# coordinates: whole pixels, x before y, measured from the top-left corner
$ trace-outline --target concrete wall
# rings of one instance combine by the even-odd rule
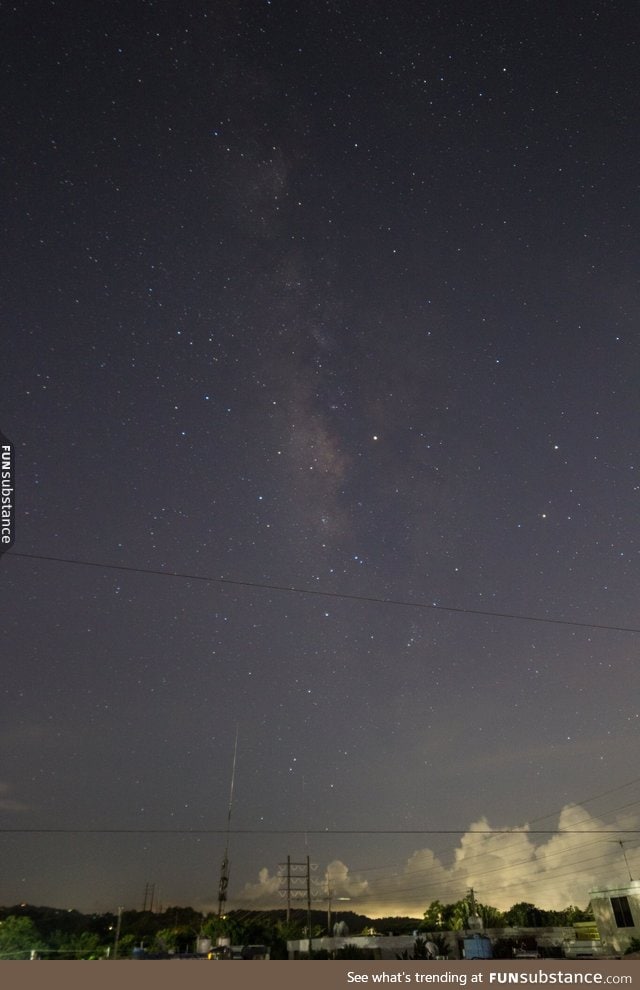
[[[412,953],[415,940],[415,936],[399,936],[349,935],[342,937],[333,937],[313,938],[312,943],[312,951],[326,950],[331,955],[346,945],[353,946],[372,952],[374,959],[396,959],[397,955],[407,950]],[[289,959],[294,959],[308,953],[308,939],[287,941]]]
[[[405,951],[412,955],[416,936],[431,942],[433,938],[446,940],[448,947],[448,959],[462,959],[462,945],[465,938],[471,937],[476,933],[472,931],[457,931],[455,932],[439,932],[434,935],[422,932],[417,936],[348,935],[344,937],[318,938],[312,940],[312,951],[325,950],[331,955],[346,945],[352,945],[371,952],[375,959],[395,959]],[[533,941],[539,948],[546,949],[564,950],[575,937],[574,928],[557,927],[535,928],[514,927],[485,930],[482,934],[488,937],[493,944],[499,939],[507,939],[514,942],[515,946],[528,944]],[[289,959],[294,959],[308,953],[308,941],[304,939],[287,942]]]
[[[640,939],[640,881],[630,881],[626,883],[591,891],[590,895],[592,908],[605,951],[619,954],[623,954],[630,944],[632,939]],[[631,915],[632,926],[619,926],[612,905],[612,898],[625,898]]]

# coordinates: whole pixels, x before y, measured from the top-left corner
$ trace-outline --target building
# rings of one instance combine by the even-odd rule
[[[590,891],[591,905],[602,943],[608,952],[622,954],[634,945],[634,940],[640,943],[640,881],[631,880],[626,883]]]

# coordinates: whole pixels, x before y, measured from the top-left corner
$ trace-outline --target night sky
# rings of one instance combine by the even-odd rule
[[[93,911],[142,906],[145,884],[155,884],[156,902],[217,909],[219,866],[229,839],[229,907],[283,906],[276,873],[286,858],[314,863],[316,906],[326,905],[327,887],[363,914],[422,913],[431,900],[457,901],[471,884],[479,901],[502,907],[524,900],[550,907],[587,903],[592,886],[622,881],[640,868],[639,486],[640,12],[634,3],[480,2],[224,0],[69,2],[24,1],[2,10],[2,432],[16,448],[16,543],[0,562],[3,620],[0,731],[0,903],[28,902]],[[236,727],[238,737],[231,830],[226,836]]]

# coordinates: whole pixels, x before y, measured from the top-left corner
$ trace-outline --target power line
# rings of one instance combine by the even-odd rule
[[[593,795],[571,802],[573,804],[581,807],[588,803],[617,792],[640,783],[640,776],[629,781]],[[561,812],[557,810],[531,820],[531,824],[542,821],[546,818],[553,817]],[[620,810],[620,808],[610,809],[614,811]],[[629,806],[623,804],[623,808]],[[589,819],[582,819],[583,822]],[[632,804],[637,802],[631,802]]]
[[[640,778],[638,777],[622,784],[572,802],[576,806],[582,807],[586,804],[640,783]],[[531,834],[531,830],[528,825],[543,821],[548,818],[556,817],[561,813],[562,809],[557,810],[530,820],[527,826],[514,827],[513,832],[514,837]],[[394,863],[373,867],[358,867],[355,873],[377,872],[386,869],[396,869],[403,864]],[[609,810],[608,814],[628,808],[640,802],[634,801]],[[484,852],[465,857],[465,863],[484,856]],[[412,871],[411,875],[431,872],[432,866],[424,870]],[[580,824],[595,818],[592,814],[574,824]],[[452,851],[455,847],[451,846],[441,851],[439,855]],[[507,849],[512,848],[507,845]]]
[[[470,829],[466,827],[451,828],[375,829],[346,829],[326,828],[322,829],[296,828],[270,829],[266,828],[236,828],[230,830],[226,828],[206,828],[200,829],[178,828],[85,828],[55,827],[0,827],[0,834],[104,834],[159,835],[218,835],[222,834],[243,835],[300,835],[309,834],[321,836],[346,835],[454,835],[462,834],[493,835],[501,834],[550,835],[592,834],[597,835],[640,835],[640,829],[609,828],[605,829],[528,829],[524,834],[513,828],[489,829]]]
[[[590,801],[594,801],[640,783],[640,778],[634,778],[633,780],[571,803],[581,807]],[[511,831],[515,839],[523,835],[528,835],[536,831],[529,828],[529,824],[534,824],[559,815],[562,809],[531,819],[527,825],[513,827]],[[396,863],[373,867],[358,867],[355,872],[359,873],[379,871],[385,869],[394,869],[401,865]],[[465,864],[486,856],[485,850],[465,857]],[[636,800],[609,810],[609,814],[631,807],[640,802]],[[573,824],[578,825],[595,819],[595,816],[589,814],[584,818]],[[430,873],[433,867],[422,870],[412,871],[411,875],[416,875],[420,873]],[[457,847],[452,846],[440,851],[439,855],[451,851]],[[502,849],[507,850],[512,847],[508,845]],[[576,831],[584,832],[586,830],[580,829]],[[477,831],[477,834],[482,834],[482,831]],[[563,834],[568,830],[562,830]]]
[[[381,605],[421,609],[473,616],[504,619],[600,630],[631,633],[640,633],[640,628],[556,618],[548,618],[540,616],[475,609],[429,603],[325,591],[301,587],[237,580],[227,578],[173,571],[153,569],[120,564],[112,564],[46,555],[9,551],[6,556],[96,568],[102,570],[112,570],[210,583],[216,583],[231,587],[279,592],[339,600]]]
[[[610,864],[611,855],[604,851],[598,838],[571,849],[568,854],[567,849],[561,849],[544,858],[546,872],[542,875],[536,872],[530,881],[525,874],[528,867],[537,870],[539,865],[531,856],[526,859],[504,862],[498,866],[480,870],[472,868],[474,884],[486,885],[488,876],[494,878],[496,874],[509,873],[518,868],[519,882],[536,883],[544,883],[568,874],[559,873],[559,869],[571,869],[569,875],[575,875],[576,869],[587,863],[602,862],[603,866]],[[404,894],[425,889],[430,886],[439,888],[459,885],[461,881],[458,875],[453,874],[446,880],[435,867],[425,870],[406,872],[399,879],[397,875],[388,875],[377,878],[373,881],[375,894],[394,893],[400,892]],[[468,858],[455,864],[459,872],[470,874]],[[596,845],[600,845],[600,851],[596,856],[584,857],[584,850]],[[562,862],[550,867],[548,865],[550,858],[562,856]],[[354,870],[354,875],[358,875],[362,871]],[[402,886],[397,886],[400,879]],[[486,849],[483,855],[487,857]]]

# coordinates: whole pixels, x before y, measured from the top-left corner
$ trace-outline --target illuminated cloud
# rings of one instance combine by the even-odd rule
[[[360,898],[368,892],[368,881],[351,875],[346,864],[336,859],[328,864],[324,873],[312,870],[311,886],[312,890],[312,902],[316,905],[326,903],[330,894],[333,903],[341,899],[352,901]],[[266,867],[259,871],[257,883],[246,883],[237,899],[244,907],[266,908],[282,907],[286,900],[286,878],[280,873],[273,876]],[[299,907],[303,901],[306,905],[306,878],[298,871],[292,879],[293,903]]]
[[[461,899],[472,886],[478,901],[504,911],[519,901],[531,902],[542,908],[559,909],[574,903],[585,908],[592,887],[605,882],[624,881],[626,867],[615,829],[630,829],[638,826],[638,816],[622,815],[613,823],[605,824],[576,804],[564,807],[558,819],[557,832],[547,838],[533,833],[528,825],[505,833],[492,831],[493,826],[484,818],[472,824],[455,849],[452,864],[446,867],[430,849],[419,850],[410,857],[403,872],[394,881],[380,880],[370,888],[371,913],[400,913],[419,914],[434,900],[450,903]],[[390,912],[389,905],[393,900],[394,910]],[[630,863],[634,852],[628,851]]]
[[[271,875],[267,868],[263,868],[259,871],[257,883],[245,883],[240,896],[236,899],[245,906],[272,908],[278,906],[279,894],[282,888],[282,877],[277,875]]]
[[[348,866],[339,860],[334,860],[328,864],[326,871],[327,886],[330,890],[333,898],[346,898],[351,899],[360,897],[367,894],[369,886],[368,882],[350,874]]]
[[[567,805],[560,814],[556,832],[548,837],[537,835],[529,824],[507,832],[497,832],[485,817],[473,823],[454,849],[451,865],[444,864],[429,847],[416,850],[395,874],[366,879],[337,859],[326,866],[325,887],[315,900],[325,903],[327,880],[333,897],[347,897],[351,902],[348,909],[374,917],[398,915],[421,916],[431,902],[438,900],[445,904],[461,900],[472,887],[479,903],[505,910],[522,900],[546,909],[561,909],[573,904],[583,908],[588,904],[590,890],[600,884],[622,882],[629,878],[617,831],[639,827],[638,815],[620,815],[615,822],[605,824],[578,805]],[[277,907],[282,880],[263,868],[258,883],[245,886],[240,900],[264,907]],[[625,848],[630,870],[640,867],[640,858],[636,850]]]

